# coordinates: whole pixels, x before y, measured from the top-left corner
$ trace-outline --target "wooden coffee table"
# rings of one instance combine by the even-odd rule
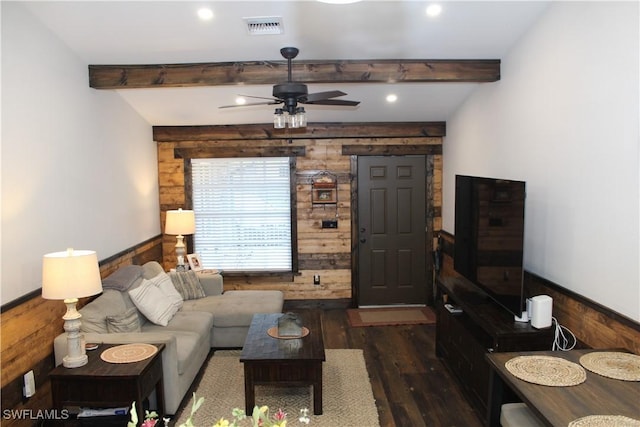
[[[244,364],[245,387],[245,404],[247,414],[251,414],[255,405],[255,385],[283,385],[290,386],[313,385],[313,407],[315,416],[322,414],[322,365],[325,360],[325,354],[322,329],[318,312],[300,314],[304,326],[310,330],[309,334],[302,338],[292,340],[273,338],[267,334],[268,329],[277,325],[277,320],[283,314],[258,314],[254,315],[239,361]]]

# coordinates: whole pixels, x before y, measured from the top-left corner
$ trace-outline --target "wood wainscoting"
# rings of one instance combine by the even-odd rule
[[[41,411],[48,411],[52,406],[50,386],[48,374],[54,367],[53,342],[56,336],[63,332],[63,324],[62,317],[67,309],[61,301],[46,300],[41,297],[41,290],[39,289],[1,307],[1,344],[0,349],[1,377],[1,390],[2,426],[33,426],[40,415],[45,416]],[[162,236],[157,236],[99,262],[101,277],[106,277],[122,266],[133,264],[140,265],[151,260],[161,262],[162,256]],[[36,394],[29,399],[25,399],[22,394],[23,374],[33,369],[36,386]],[[92,298],[83,298],[77,306],[85,305]]]
[[[640,323],[611,310],[593,301],[552,282],[531,273],[525,271],[524,284],[526,295],[550,295],[553,299],[553,315],[561,325],[566,327],[573,332],[582,345],[594,348],[617,348],[624,349],[640,355]],[[442,259],[440,275],[457,276],[453,266],[453,252],[455,244],[454,236],[442,230],[440,234]]]
[[[192,207],[190,197],[190,159],[195,158],[286,156],[295,157],[296,201],[298,270],[285,275],[243,275],[225,274],[225,289],[266,289],[281,290],[287,300],[347,300],[352,298],[353,226],[353,203],[356,199],[353,171],[354,158],[365,155],[424,155],[432,173],[427,179],[427,216],[428,236],[436,236],[441,227],[442,144],[446,129],[445,122],[400,122],[396,123],[314,123],[303,129],[274,130],[272,124],[203,126],[155,126],[152,132],[157,143],[161,218],[163,223],[166,210]],[[319,206],[312,203],[312,177],[322,171],[328,171],[337,177],[337,205]],[[175,263],[175,236],[166,236],[163,245],[164,264],[167,269]],[[338,219],[338,228],[321,228],[322,220]],[[431,263],[435,240],[429,238],[426,263]],[[313,275],[321,275],[320,285],[313,285]],[[188,237],[186,246],[193,248],[192,242]]]

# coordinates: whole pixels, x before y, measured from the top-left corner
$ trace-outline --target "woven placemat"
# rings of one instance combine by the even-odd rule
[[[554,386],[571,386],[580,384],[586,380],[586,372],[579,364],[571,362],[562,358],[549,356],[519,356],[508,360],[505,364],[505,368],[512,374],[522,380],[539,385]]]
[[[102,360],[109,363],[131,363],[141,361],[153,356],[157,353],[158,348],[154,345],[143,343],[135,343],[131,344],[128,344],[112,347],[102,352],[101,355]]]
[[[569,423],[568,427],[613,427],[611,426],[620,427],[640,427],[640,420],[638,420],[623,416],[605,415],[591,415],[593,416],[588,416],[577,419]]]
[[[581,356],[579,361],[582,366],[590,371],[605,377],[621,380],[630,381],[640,381],[640,356],[634,354],[621,352],[602,352],[594,351]]]
[[[278,339],[299,339],[307,336],[310,332],[308,328],[304,327],[302,327],[302,335],[298,336],[280,336],[278,333],[278,328],[279,327],[275,326],[268,329],[267,333],[270,337]]]

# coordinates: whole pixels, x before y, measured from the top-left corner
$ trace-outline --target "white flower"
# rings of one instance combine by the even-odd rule
[[[308,425],[310,423],[309,412],[308,408],[303,408],[305,409],[301,409],[300,412],[299,422],[303,423]]]

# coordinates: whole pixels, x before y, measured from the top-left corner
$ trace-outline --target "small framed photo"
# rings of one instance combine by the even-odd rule
[[[203,269],[203,268],[200,257],[198,254],[188,254],[187,257],[190,268],[195,271],[199,271]]]
[[[312,202],[315,204],[321,204],[336,203],[336,189],[335,188],[331,189],[314,189],[313,198]]]

